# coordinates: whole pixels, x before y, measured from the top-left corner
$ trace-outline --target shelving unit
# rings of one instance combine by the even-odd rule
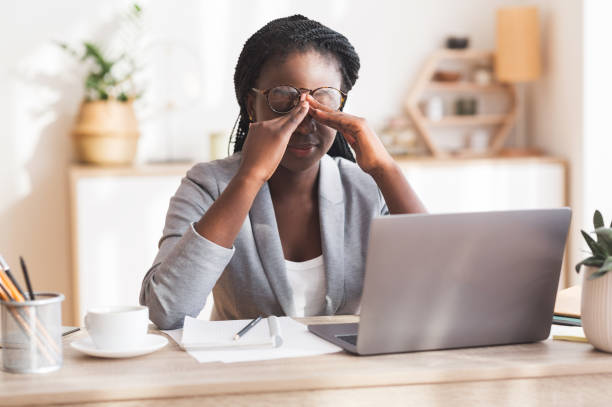
[[[432,79],[435,72],[443,61],[458,61],[462,63],[484,61],[492,67],[494,55],[493,51],[467,50],[441,50],[432,54],[427,60],[417,79],[417,80],[406,101],[405,108],[415,128],[434,157],[448,157],[450,154],[439,147],[432,136],[430,129],[473,126],[474,127],[497,126],[489,142],[488,150],[481,152],[464,150],[453,155],[471,157],[496,155],[500,152],[510,131],[515,123],[517,112],[517,99],[515,90],[512,85],[495,82],[485,85],[466,81],[450,82],[437,82]],[[498,114],[454,115],[448,115],[439,120],[431,120],[426,117],[419,107],[424,92],[432,92],[477,95],[484,93],[501,93],[507,95],[509,102],[508,111]]]
[[[440,127],[451,126],[472,126],[495,125],[503,123],[506,119],[506,115],[496,114],[483,114],[481,115],[476,115],[472,116],[464,115],[450,115],[446,116],[440,120],[434,121],[424,118],[424,122],[430,126]]]

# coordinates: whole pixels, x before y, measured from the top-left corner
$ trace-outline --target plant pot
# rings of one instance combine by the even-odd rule
[[[80,162],[105,165],[123,165],[132,163],[136,155],[139,135],[138,124],[131,101],[121,102],[114,100],[104,101],[82,102],[73,133],[77,154]]]
[[[583,328],[588,341],[597,349],[607,352],[612,352],[612,273],[609,272],[602,276],[588,281],[589,276],[599,269],[594,267],[583,267],[584,272],[584,278],[582,286],[581,307],[581,316]]]

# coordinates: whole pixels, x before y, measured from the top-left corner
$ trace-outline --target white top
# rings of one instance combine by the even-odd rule
[[[319,315],[325,308],[326,285],[324,259],[323,255],[316,258],[302,262],[294,262],[285,260],[287,273],[288,281],[293,293],[293,301],[295,312],[294,317],[314,316]]]

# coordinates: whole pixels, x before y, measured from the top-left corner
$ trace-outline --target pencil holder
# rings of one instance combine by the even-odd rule
[[[3,369],[8,372],[19,373],[44,373],[58,370],[62,365],[63,359],[61,339],[61,303],[64,299],[64,295],[57,293],[35,293],[35,300],[20,302],[0,301],[2,324],[2,349]]]

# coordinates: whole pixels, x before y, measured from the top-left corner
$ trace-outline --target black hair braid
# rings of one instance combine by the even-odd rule
[[[357,79],[360,66],[359,56],[346,37],[316,21],[307,18],[301,15],[294,15],[289,17],[281,18],[269,22],[246,41],[237,62],[234,77],[235,92],[240,108],[240,112],[237,122],[234,143],[234,152],[241,151],[248,133],[250,120],[247,110],[247,94],[255,84],[266,61],[274,57],[283,57],[294,51],[302,51],[313,49],[333,57],[338,61],[342,80],[342,89],[345,93],[351,90]],[[353,154],[348,144],[342,135],[338,131],[333,143],[327,154],[333,157],[342,157],[355,162]]]

